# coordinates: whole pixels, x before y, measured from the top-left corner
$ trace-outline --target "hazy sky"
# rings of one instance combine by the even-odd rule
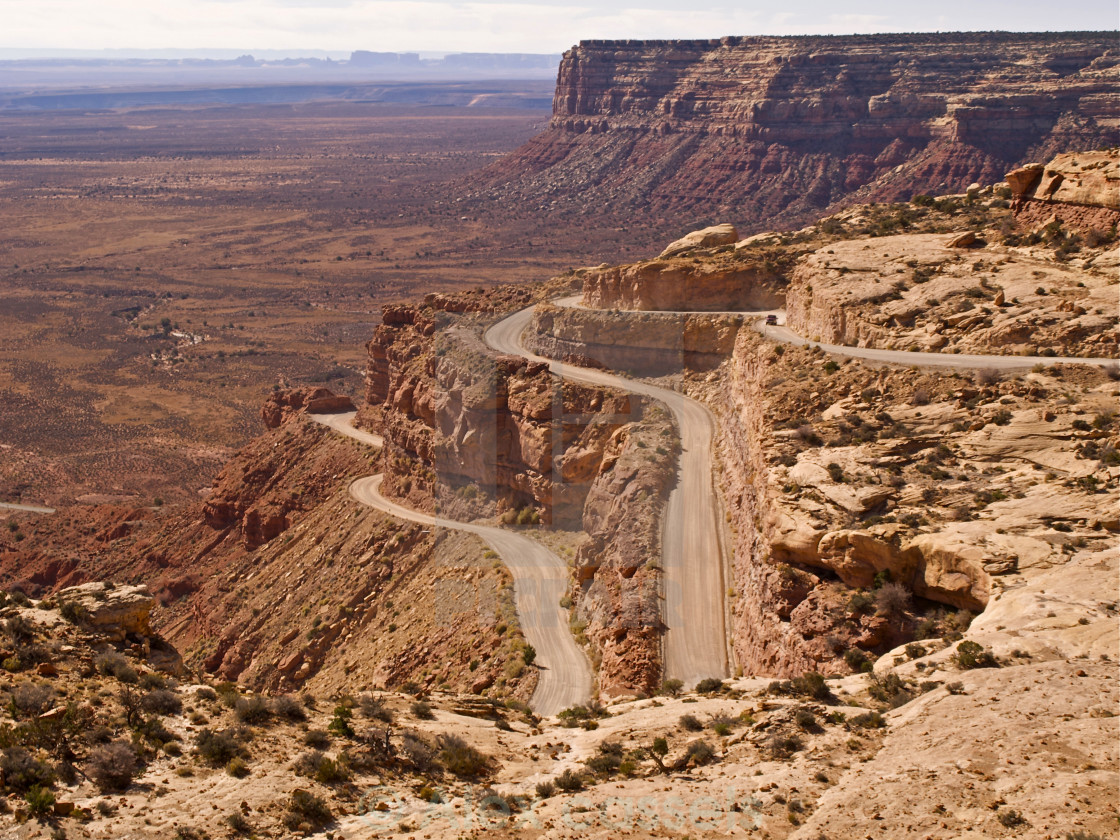
[[[799,34],[1008,29],[1020,31],[1091,29],[1116,29],[1120,24],[1117,0],[934,0],[739,0],[600,0],[593,2],[563,0],[197,0],[0,0],[0,48],[117,49],[190,48],[324,50],[346,53],[353,49],[536,52],[560,52],[583,38],[688,38],[759,34]]]

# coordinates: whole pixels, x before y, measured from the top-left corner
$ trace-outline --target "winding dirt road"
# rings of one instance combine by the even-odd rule
[[[814,345],[832,354],[902,365],[925,367],[940,367],[966,369],[982,369],[987,368],[1005,370],[1029,368],[1037,364],[1047,365],[1064,364],[1084,364],[1104,367],[1118,364],[1116,359],[1096,357],[1087,357],[976,355],[875,349],[830,344],[805,339],[781,324],[770,326],[758,321],[754,327],[763,335],[773,340],[799,346]],[[739,313],[748,316],[764,315],[769,313]],[[784,311],[780,317],[784,322]]]
[[[0,503],[0,509],[47,514],[52,514],[57,511],[53,508],[41,506],[10,503]]]
[[[727,642],[724,611],[725,593],[722,530],[719,519],[720,507],[712,476],[712,443],[716,421],[705,406],[673,391],[601,371],[578,367],[537,356],[523,347],[521,337],[532,318],[532,306],[505,319],[487,330],[484,341],[493,349],[548,365],[554,374],[574,382],[620,389],[658,400],[667,406],[679,425],[682,449],[678,482],[670,495],[662,528],[663,546],[663,620],[666,626],[664,645],[664,676],[679,679],[692,686],[702,678],[728,676]]]
[[[387,499],[380,493],[381,475],[358,478],[350,486],[350,494],[357,501],[399,519],[429,526],[469,532],[481,537],[502,559],[514,578],[514,596],[522,631],[536,652],[535,666],[540,669],[538,681],[529,705],[540,715],[553,715],[570,706],[587,703],[591,697],[593,677],[588,659],[571,634],[567,611],[560,607],[561,599],[568,591],[569,572],[566,562],[543,546],[522,534],[496,527],[452,521],[409,509]],[[340,433],[375,447],[383,446],[382,437],[352,427],[353,412],[326,415],[311,414],[312,419]]]

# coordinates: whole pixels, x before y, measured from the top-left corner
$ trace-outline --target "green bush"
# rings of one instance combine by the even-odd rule
[[[976,642],[966,640],[959,643],[953,658],[960,669],[995,668],[999,667],[999,663],[995,656]]]
[[[250,697],[237,699],[234,705],[235,716],[239,722],[254,725],[260,725],[268,723],[271,718],[271,712],[268,701],[260,695],[254,695]]]
[[[696,685],[695,689],[697,693],[708,694],[721,692],[724,687],[722,680],[712,677],[700,680]]]
[[[464,778],[474,778],[489,769],[489,761],[487,757],[458,736],[451,734],[444,734],[439,737],[438,742],[440,759],[445,768],[455,775]]]
[[[689,731],[702,731],[704,727],[702,723],[694,716],[690,714],[685,714],[680,717],[679,722],[683,728]]]
[[[684,685],[682,680],[674,678],[664,680],[662,686],[661,693],[670,696],[675,697],[679,695],[683,689]]]
[[[714,748],[704,740],[697,740],[688,744],[685,755],[685,760],[695,766],[703,766],[713,761],[716,755]]]
[[[208,729],[203,729],[195,737],[195,747],[198,754],[206,763],[216,767],[224,766],[235,757],[241,754],[242,749],[236,737],[230,730],[216,731]]]
[[[305,824],[314,829],[320,828],[332,822],[333,816],[327,804],[319,797],[303,789],[298,789],[293,792],[289,801],[287,812],[283,819],[284,825],[290,830],[295,831]]]
[[[575,792],[583,789],[584,783],[582,776],[569,768],[555,778],[555,786],[562,791],[567,792]]]
[[[49,789],[38,785],[34,785],[23,795],[28,806],[28,812],[33,816],[37,818],[41,818],[51,813],[55,802],[55,796]]]
[[[14,746],[4,749],[0,756],[0,776],[3,780],[4,788],[10,791],[25,792],[34,787],[49,787],[54,781],[54,773],[49,765],[33,757],[28,751],[21,747]]]
[[[328,725],[328,730],[345,737],[355,737],[355,732],[350,722],[353,714],[351,709],[344,705],[339,704],[334,708],[332,720]]]
[[[135,749],[129,741],[118,739],[98,747],[90,752],[85,768],[86,773],[102,792],[127,790],[139,770],[139,760]]]

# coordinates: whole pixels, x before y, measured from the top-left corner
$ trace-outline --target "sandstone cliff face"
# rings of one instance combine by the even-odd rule
[[[737,334],[743,323],[743,317],[731,315],[688,315],[655,312],[623,313],[539,304],[535,313],[527,341],[532,350],[544,356],[582,365],[655,376],[689,370],[708,370],[718,367],[731,352]]]
[[[676,473],[675,429],[663,410],[654,406],[643,422],[622,428],[614,435],[602,472],[591,487],[584,509],[583,528],[590,538],[579,547],[575,560],[576,591],[575,618],[591,643],[593,655],[598,662],[599,690],[605,696],[653,693],[661,686],[661,652],[660,569],[655,561],[661,556],[661,520]]]
[[[723,387],[708,396],[721,411],[723,486],[734,534],[732,639],[737,663],[748,672],[794,676],[809,670],[835,674],[917,636],[958,632],[976,612],[986,615],[999,594],[1065,562],[1067,554],[1107,546],[1120,522],[1110,511],[1118,490],[1119,458],[1109,452],[1118,427],[1108,405],[1120,389],[1101,370],[1085,369],[1031,374],[973,387],[950,374],[871,368],[853,360],[831,370],[824,353],[786,348],[781,354],[745,330],[739,336]],[[1050,397],[1055,387],[1067,389],[1080,403],[1056,405]],[[1075,412],[1093,416],[1094,427]]]
[[[587,306],[600,309],[687,311],[707,311],[764,310],[781,306],[784,283],[777,266],[760,259],[750,260],[746,251],[722,259],[698,261],[686,258],[660,259],[632,264],[584,271],[583,284],[583,301]]]
[[[1120,113],[1114,94],[1118,78],[1115,36],[1107,33],[990,33],[784,38],[725,38],[719,41],[586,41],[567,52],[560,67],[550,128],[483,176],[482,183],[495,196],[545,203],[556,211],[692,210],[694,215],[734,213],[741,231],[811,221],[825,208],[856,200],[895,200],[923,192],[962,191],[970,182],[992,183],[1017,164],[1072,149],[1095,148],[1112,140],[1110,124]],[[599,199],[590,207],[582,197],[591,188]]]
[[[544,522],[580,523],[587,490],[600,471],[608,442],[619,427],[641,416],[641,405],[626,395],[554,379],[543,364],[529,364],[519,357],[494,357],[475,334],[426,308],[399,307],[386,310],[383,322],[370,343],[369,404],[380,408],[380,428],[387,442],[385,490],[420,505],[431,505],[441,494],[452,493],[443,503],[496,502],[498,511],[536,508]]]

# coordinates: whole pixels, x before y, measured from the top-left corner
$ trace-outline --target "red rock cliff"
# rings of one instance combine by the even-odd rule
[[[1109,123],[1120,114],[1115,90],[1119,76],[1115,33],[946,33],[910,35],[726,38],[716,41],[586,41],[567,52],[560,66],[550,128],[482,176],[491,192],[505,199],[546,201],[557,211],[587,212],[687,210],[723,216],[732,210],[744,231],[811,220],[826,208],[858,200],[894,200],[918,193],[962,190],[972,182],[995,183],[1014,165],[1068,150],[1092,148],[1111,141]]]

